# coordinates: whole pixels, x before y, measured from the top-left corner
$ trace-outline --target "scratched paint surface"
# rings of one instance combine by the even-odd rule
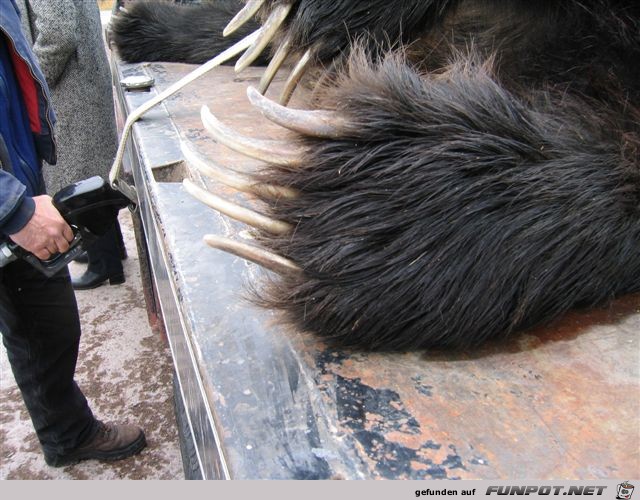
[[[639,417],[638,372],[639,361],[638,334],[640,330],[640,295],[624,297],[604,309],[571,313],[552,325],[525,333],[509,342],[489,345],[475,355],[438,353],[375,354],[311,351],[317,345],[305,336],[298,348],[308,352],[307,360],[317,367],[317,387],[335,406],[337,427],[354,441],[354,445],[365,456],[372,476],[388,478],[414,478],[613,477],[638,470]]]
[[[378,354],[331,350],[311,335],[281,326],[276,315],[253,308],[243,300],[243,286],[255,280],[263,272],[255,266],[213,250],[184,250],[177,241],[174,255],[185,306],[191,309],[193,343],[197,346],[211,404],[234,477],[357,478],[591,478],[633,476],[640,468],[640,373],[640,295],[626,296],[598,310],[572,312],[554,323],[487,346],[476,352],[433,352]],[[222,68],[166,104],[184,140],[219,163],[241,169],[256,168],[254,163],[211,141],[199,121],[199,106],[206,103],[223,121],[247,135],[271,138],[284,134],[252,111],[245,97],[246,84],[257,82],[259,69],[237,79],[230,68]],[[247,236],[242,226],[205,209],[203,219],[191,217],[192,230],[242,238]],[[180,65],[151,65],[161,89],[192,68]],[[216,193],[249,205],[252,201],[207,179],[199,179]],[[164,221],[169,239],[180,218],[167,215]],[[194,265],[194,253],[208,265]]]

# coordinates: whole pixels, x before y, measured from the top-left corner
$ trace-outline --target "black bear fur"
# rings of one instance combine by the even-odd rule
[[[291,140],[306,147],[302,167],[269,165],[255,176],[256,180],[295,188],[301,195],[294,199],[263,200],[266,213],[295,227],[293,234],[281,237],[259,233],[260,244],[298,264],[304,270],[271,277],[257,293],[260,304],[283,310],[295,326],[326,338],[338,345],[377,350],[397,350],[438,347],[464,348],[548,321],[572,308],[599,305],[616,296],[640,290],[640,6],[636,0],[407,0],[358,2],[347,0],[298,0],[276,42],[289,37],[300,54],[309,48],[325,74],[313,92],[312,106],[336,111],[347,121],[338,138],[322,139],[295,133]],[[263,20],[281,0],[270,0],[260,13]]]
[[[398,350],[435,347],[464,348],[551,320],[572,308],[599,305],[620,294],[640,291],[640,122],[639,19],[636,2],[577,2],[470,0],[447,2],[367,2],[370,12],[387,8],[386,19],[409,12],[435,15],[417,24],[401,23],[407,31],[393,33],[375,26],[366,36],[356,33],[347,12],[338,11],[343,23],[322,22],[327,31],[315,39],[307,34],[318,15],[301,15],[304,6],[317,8],[325,2],[302,1],[287,34],[320,45],[319,55],[348,60],[335,68],[315,93],[314,105],[339,112],[349,124],[338,139],[296,138],[307,150],[300,169],[270,165],[256,180],[295,188],[302,194],[296,199],[264,200],[270,215],[295,227],[293,236],[260,235],[261,244],[299,264],[305,271],[276,277],[258,293],[261,304],[284,310],[293,324],[342,345],[368,349]],[[340,36],[356,35],[337,52]],[[406,48],[389,52],[400,41]]]
[[[300,169],[270,166],[258,180],[296,188],[301,194],[295,199],[266,200],[271,215],[296,227],[293,236],[262,235],[261,244],[299,264],[305,271],[276,277],[261,293],[262,304],[284,310],[296,326],[325,336],[340,344],[369,349],[407,349],[433,347],[466,347],[547,321],[576,306],[594,306],[623,293],[640,291],[640,177],[637,136],[631,137],[624,117],[579,98],[541,90],[521,97],[500,86],[492,66],[470,56],[462,56],[437,76],[417,73],[400,54],[392,54],[376,64],[357,51],[339,81],[321,100],[324,106],[338,110],[350,124],[339,139],[298,138],[308,150]]]
[[[222,37],[223,30],[242,5],[238,0],[218,0],[201,4],[179,4],[155,0],[142,0],[129,3],[126,9],[113,17],[110,26],[111,39],[123,61],[131,63],[142,62],[178,62],[196,64],[202,64],[261,26],[256,21],[250,21],[229,37]],[[258,65],[267,63],[267,54],[260,57],[254,64]],[[225,63],[232,64],[233,59]]]

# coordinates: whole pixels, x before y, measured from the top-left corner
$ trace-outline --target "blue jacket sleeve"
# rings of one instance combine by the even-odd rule
[[[32,217],[35,210],[35,203],[33,199],[25,195],[26,187],[21,183],[12,175],[6,171],[0,170],[0,233],[5,236],[13,234],[22,229]]]

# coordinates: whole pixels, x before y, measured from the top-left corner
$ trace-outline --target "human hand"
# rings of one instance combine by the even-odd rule
[[[51,197],[47,195],[33,197],[36,206],[34,214],[27,224],[19,231],[9,236],[11,240],[40,259],[47,260],[54,254],[64,252],[69,249],[69,244],[74,238],[73,231],[53,205]]]

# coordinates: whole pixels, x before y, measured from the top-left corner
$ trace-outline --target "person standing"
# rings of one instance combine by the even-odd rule
[[[114,112],[110,70],[102,37],[100,14],[96,0],[16,0],[22,15],[23,29],[32,42],[34,51],[51,91],[52,101],[58,120],[56,135],[58,146],[58,167],[44,166],[44,175],[48,192],[53,193],[68,185],[95,175],[106,177],[116,153],[118,140]],[[71,279],[75,290],[89,289],[99,286],[108,280],[110,284],[119,284],[125,281],[122,263],[126,253],[119,224],[116,218],[112,229],[87,250],[88,268],[82,276]]]
[[[146,446],[144,431],[135,425],[104,423],[95,418],[84,395],[74,380],[81,331],[77,306],[67,267],[49,279],[24,261],[17,260],[0,268],[0,330],[11,368],[40,442],[46,463],[56,467],[68,465],[87,459],[117,460],[136,454]],[[44,76],[21,29],[19,12],[14,0],[1,0],[0,5],[0,243],[9,239],[42,260],[67,250],[74,234],[45,193],[41,165],[43,160],[56,165],[56,144],[52,131],[56,121]]]

